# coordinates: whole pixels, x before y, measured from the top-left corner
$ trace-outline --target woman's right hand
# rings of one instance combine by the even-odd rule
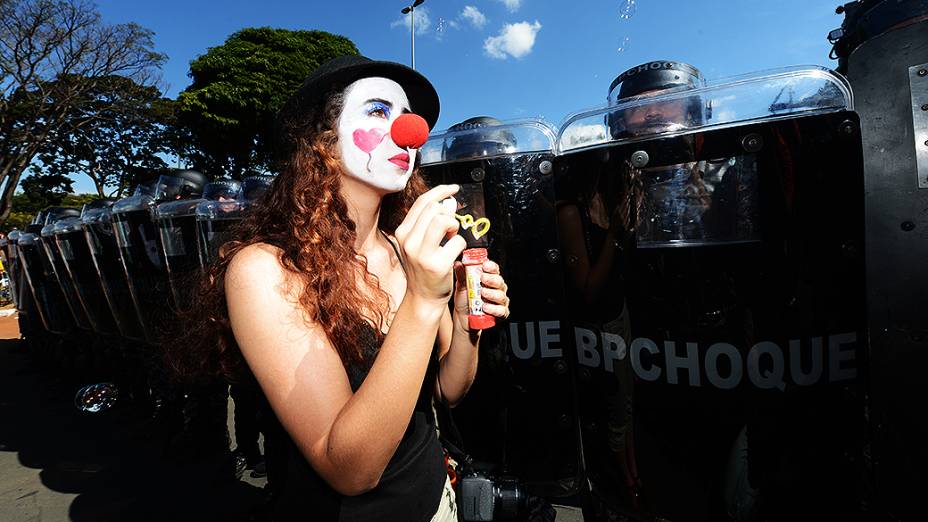
[[[399,243],[406,271],[407,283],[407,295],[412,295],[427,302],[446,304],[452,293],[453,287],[453,270],[454,262],[460,255],[466,246],[464,238],[457,234],[459,226],[456,218],[441,206],[441,201],[455,194],[459,189],[459,185],[438,185],[420,196],[413,204],[403,221],[396,229],[395,236]],[[441,240],[448,238],[447,242],[441,246]]]

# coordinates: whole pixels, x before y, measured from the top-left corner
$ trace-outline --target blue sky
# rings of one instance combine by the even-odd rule
[[[656,59],[682,60],[699,67],[708,79],[791,65],[814,64],[834,67],[826,34],[842,22],[834,10],[840,0],[428,0],[417,9],[416,66],[433,82],[441,98],[442,108],[438,130],[474,115],[491,115],[501,119],[541,117],[557,125],[570,113],[603,103],[610,80],[629,67]],[[241,28],[261,26],[323,30],[349,37],[366,57],[410,63],[409,19],[399,11],[412,0],[297,1],[291,0],[254,0],[128,2],[124,0],[102,0],[97,3],[106,22],[136,22],[156,32],[156,48],[170,57],[162,72],[168,95],[174,97],[190,83],[187,74],[190,61]],[[91,191],[92,184],[78,177],[74,186],[77,192]]]

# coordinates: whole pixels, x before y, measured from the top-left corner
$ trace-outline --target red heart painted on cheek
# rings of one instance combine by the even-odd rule
[[[353,140],[356,146],[363,151],[368,154],[380,144],[389,133],[382,129],[375,129],[377,128],[366,131],[359,128],[353,132]]]

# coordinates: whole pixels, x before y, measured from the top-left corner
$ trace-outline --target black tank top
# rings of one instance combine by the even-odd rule
[[[377,486],[364,494],[351,497],[341,495],[332,489],[313,469],[281,425],[266,401],[262,401],[262,412],[266,418],[265,447],[269,486],[272,496],[272,521],[308,520],[326,522],[368,521],[401,522],[429,521],[438,508],[447,474],[442,449],[438,440],[431,402],[438,367],[437,352],[433,347],[433,353],[420,390],[417,402],[405,433]],[[346,367],[353,392],[357,392],[366,377],[378,354],[381,343],[373,327],[365,322],[361,324],[365,364]]]

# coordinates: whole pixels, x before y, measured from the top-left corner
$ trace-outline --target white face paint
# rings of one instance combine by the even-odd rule
[[[347,174],[373,187],[389,193],[403,190],[413,171],[416,149],[402,149],[395,144],[390,134],[391,125],[402,113],[410,111],[410,105],[405,92],[399,84],[386,78],[374,77],[355,81],[346,88],[343,109],[338,121],[338,137],[341,156]]]

